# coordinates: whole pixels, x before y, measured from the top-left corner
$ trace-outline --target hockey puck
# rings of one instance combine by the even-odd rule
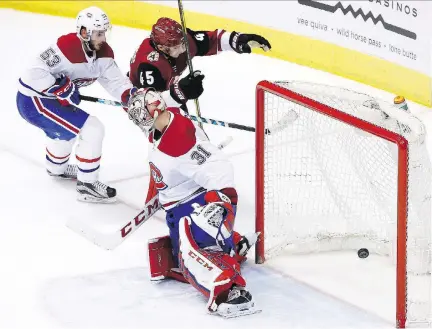
[[[362,248],[358,250],[358,257],[361,258],[367,258],[369,255],[369,253],[368,249],[364,248]]]

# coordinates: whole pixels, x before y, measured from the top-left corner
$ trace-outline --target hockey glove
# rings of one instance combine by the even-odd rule
[[[139,89],[135,87],[131,87],[133,88],[127,89],[123,92],[121,96],[121,100],[124,106],[123,109],[127,112],[128,112],[128,108],[127,105],[130,99],[138,90]]]
[[[229,254],[235,254],[235,247],[233,239],[233,234],[235,215],[235,211],[228,197],[220,191],[213,190],[206,193],[204,198],[206,203],[200,207],[196,207],[194,211],[191,215],[193,221],[192,230],[194,235],[196,231],[194,227],[198,227],[214,239],[213,245],[217,245],[225,252]]]
[[[268,40],[263,37],[259,35],[253,34],[244,34],[233,31],[231,34],[229,39],[229,43],[232,49],[238,53],[251,53],[251,47],[259,47],[266,51],[270,50],[271,46]]]
[[[198,98],[203,92],[203,86],[202,82],[205,76],[201,74],[201,71],[194,71],[194,72],[181,79],[177,76],[171,79],[170,84],[170,95],[177,103],[184,104],[189,100]]]
[[[134,87],[133,88],[127,89],[122,93],[121,98],[122,103],[126,105],[128,104],[129,100],[138,90],[138,88]]]
[[[75,84],[68,77],[64,76],[61,78],[57,79],[55,84],[46,90],[46,93],[49,93],[55,95],[62,106],[77,106],[80,102],[79,91]]]

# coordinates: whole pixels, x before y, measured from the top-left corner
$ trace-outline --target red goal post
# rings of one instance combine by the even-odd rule
[[[272,257],[298,244],[298,248],[313,251],[360,248],[363,244],[356,243],[364,238],[371,246],[373,252],[385,254],[384,249],[393,247],[396,251],[396,327],[404,327],[409,313],[410,285],[407,264],[414,255],[413,250],[407,251],[407,245],[412,242],[425,249],[419,261],[421,274],[430,275],[430,233],[411,241],[408,237],[410,215],[413,219],[421,218],[420,224],[413,224],[412,234],[417,234],[421,225],[424,230],[430,228],[430,192],[418,191],[408,183],[415,184],[414,178],[430,173],[430,163],[424,145],[424,125],[410,114],[382,102],[368,95],[341,88],[302,82],[277,82],[261,81],[256,89],[256,231],[262,233],[256,247],[256,263],[264,263],[267,257]],[[266,134],[266,128],[270,128],[288,111],[295,111],[299,118],[285,129],[274,134]],[[338,227],[346,226],[349,230],[332,232],[325,221],[318,220],[333,212],[339,218]],[[377,207],[368,216],[377,218],[354,219],[353,214],[359,213],[359,203],[368,210]],[[410,167],[410,157],[415,152],[423,152],[414,156],[424,167],[420,174]],[[376,165],[383,169],[375,169],[374,160],[362,155],[369,147],[377,158]],[[430,312],[423,316],[414,312],[413,322],[430,320]],[[395,242],[391,232],[382,232],[392,225],[391,215],[395,216]],[[430,305],[430,294],[426,301],[420,300],[421,310]],[[426,205],[421,199],[410,202],[413,197],[429,197]],[[327,237],[325,249],[320,245],[323,234]],[[389,171],[389,179],[381,179],[375,171],[379,170],[382,178]],[[375,188],[383,180],[388,185]],[[296,195],[302,193],[307,202]],[[422,211],[409,210],[418,206]],[[332,238],[337,242],[329,247]],[[285,220],[289,220],[289,227],[285,227]],[[392,147],[389,143],[396,146],[396,153]],[[372,196],[361,197],[370,192]],[[298,231],[294,237],[291,231]],[[315,214],[310,208],[316,207]],[[339,184],[343,190],[338,192]],[[313,245],[308,247],[304,241]],[[363,176],[362,170],[368,170]],[[378,246],[383,241],[384,247]]]

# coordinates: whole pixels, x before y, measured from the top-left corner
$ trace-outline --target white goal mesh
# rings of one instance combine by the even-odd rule
[[[409,322],[430,323],[431,203],[430,187],[431,167],[425,143],[425,127],[415,116],[389,103],[364,94],[341,88],[301,82],[261,82],[257,89],[257,230],[264,231],[264,238],[257,247],[257,263],[283,252],[305,253],[366,248],[372,253],[390,257],[397,267],[397,327],[404,327],[405,319]],[[283,129],[271,130],[292,116],[294,110],[296,119]],[[264,133],[267,127],[271,133]]]

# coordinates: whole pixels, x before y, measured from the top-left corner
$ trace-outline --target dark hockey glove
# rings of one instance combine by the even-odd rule
[[[194,72],[181,79],[179,76],[172,78],[170,82],[170,94],[177,103],[184,104],[189,100],[198,98],[203,92],[203,86],[202,82],[205,76],[201,74],[201,71],[194,71]]]
[[[229,39],[229,43],[233,50],[239,53],[251,53],[251,47],[261,47],[264,51],[268,51],[271,47],[269,41],[263,37],[259,35],[253,34],[244,34],[233,31],[231,34]]]

